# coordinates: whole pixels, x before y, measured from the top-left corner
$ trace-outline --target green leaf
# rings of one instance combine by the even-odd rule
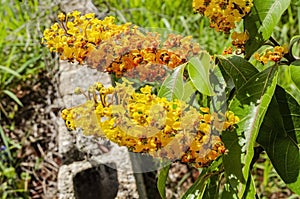
[[[240,119],[239,125],[238,132],[244,132],[245,139],[244,142],[243,151],[245,154],[241,161],[244,165],[243,172],[244,179],[248,179],[250,164],[252,160],[254,153],[254,148],[259,130],[265,114],[275,90],[277,79],[278,72],[277,71],[277,66],[272,66],[263,71],[258,73],[251,78],[241,87],[232,101],[229,109],[235,113]],[[243,184],[242,189],[239,193],[239,199],[246,190],[245,184]]]
[[[284,0],[286,1],[278,0],[267,0],[263,1],[259,0],[254,0],[254,4],[255,6],[261,21],[262,22],[260,27],[258,31],[263,33],[262,34],[264,39],[267,40],[271,35],[273,31],[273,30],[279,21],[283,13],[289,6],[291,2],[290,0]]]
[[[4,71],[6,73],[13,74],[11,75],[18,77],[19,78],[22,76],[20,74],[9,68],[5,66],[0,66],[0,70]]]
[[[300,106],[294,98],[290,95],[281,87],[277,86],[274,96],[267,111],[264,122],[263,122],[259,136],[257,138],[257,142],[263,146],[267,153],[275,169],[285,183],[289,184],[293,183],[299,186],[295,186],[291,185],[292,190],[299,194],[300,194],[300,190],[296,188],[300,186],[300,181],[299,177],[300,163],[299,145],[300,135]]]
[[[190,60],[187,66],[187,68],[189,76],[195,87],[199,92],[205,95],[212,96],[215,94],[212,88],[210,81],[210,72],[214,67],[213,63],[211,62],[210,55],[206,52],[201,52],[199,56],[200,57],[195,57]]]
[[[245,191],[243,198],[247,199],[251,199],[256,198],[256,190],[254,180],[252,176],[250,175],[249,174],[247,182],[247,186],[248,188],[246,193]]]
[[[288,184],[287,185],[289,189],[290,189],[297,194],[300,195],[300,175],[298,175],[298,177],[296,181],[296,182]]]
[[[290,72],[289,70],[289,72],[292,80],[299,90],[300,88],[300,60],[295,60],[297,61],[292,62],[290,66],[289,67]]]
[[[15,179],[16,177],[16,172],[14,167],[7,167],[9,168],[5,168],[3,172],[3,175],[7,177],[9,179]]]
[[[208,184],[209,185],[207,185],[202,198],[211,199],[218,199],[219,197],[219,176],[217,175],[213,175],[215,176],[210,177]]]
[[[15,94],[8,90],[3,90],[2,92],[6,94],[7,95],[12,99],[18,104],[21,106],[23,106],[22,102],[19,100]]]
[[[192,82],[190,81],[188,81],[184,86],[184,94],[182,98],[182,100],[185,100],[183,101],[188,102],[190,99],[191,95],[195,93],[196,91],[196,90]]]
[[[275,27],[279,21],[283,12],[287,9],[290,4],[291,0],[254,0],[253,2],[254,6],[251,10],[250,14],[245,17],[244,24],[245,28],[249,34],[249,39],[246,43],[245,49],[246,51],[245,55],[247,59],[258,49],[259,49],[262,44],[269,39]]]
[[[186,199],[195,198],[197,195],[197,198],[202,198],[202,194],[203,195],[207,184],[209,179],[213,176],[216,175],[215,171],[217,171],[222,162],[221,163],[221,158],[220,158],[216,160],[207,168],[204,168],[202,169],[200,174],[197,179],[193,184],[185,193],[181,198],[182,199]]]
[[[13,160],[10,150],[9,142],[9,138],[6,136],[4,131],[3,130],[2,126],[0,124],[0,135],[5,146],[6,146],[6,150],[10,161],[14,161]]]
[[[23,64],[16,70],[18,74],[20,74],[27,68],[28,68],[29,65],[34,63],[38,61],[40,58],[41,60],[42,55],[40,55],[35,57],[34,57],[28,60]],[[13,79],[13,77],[10,77],[5,83],[5,85],[7,85],[11,83]]]
[[[166,78],[161,86],[159,91],[158,92],[158,96],[161,97],[165,97],[169,100],[178,99],[182,99],[184,95],[184,91],[183,72],[186,65],[187,64],[184,64],[175,68],[171,75]]]
[[[224,185],[224,187],[223,191],[221,195],[221,199],[237,198],[237,196],[236,191],[234,191],[230,184],[226,182]]]
[[[290,133],[290,132],[294,132],[297,140],[298,145],[300,142],[300,108],[299,104],[295,98],[280,87],[278,87],[275,93],[277,101],[279,105],[279,109],[283,119],[284,123],[285,130]]]
[[[299,58],[293,55],[293,46],[296,44],[300,41],[300,35],[298,35],[293,37],[292,38],[289,45],[288,50],[289,48],[288,56],[289,56],[291,60],[296,60],[297,58],[299,62]],[[299,16],[298,20],[299,18],[300,20],[300,7],[298,8],[299,10],[298,14]],[[299,26],[300,28],[300,24],[299,22]],[[300,29],[299,30],[300,32]]]
[[[223,155],[223,163],[227,179],[233,188],[236,188],[240,182],[243,183],[245,182],[243,175],[242,170],[241,158],[242,148],[239,143],[239,138],[237,134],[236,130],[234,131],[226,131],[222,133],[222,141],[224,142],[225,146],[228,151],[227,153]]]
[[[166,197],[165,186],[168,175],[169,169],[170,169],[170,165],[167,166],[161,169],[158,176],[157,187],[159,191],[160,195],[162,198],[163,199],[167,198]]]
[[[182,199],[195,198],[195,195],[196,196],[203,195],[205,188],[207,184],[208,180],[209,179],[211,175],[208,173],[208,169],[203,169],[200,174],[196,181],[193,184],[185,193],[181,198]],[[192,197],[193,195],[194,197]]]
[[[218,60],[220,64],[219,64],[224,70],[232,79],[235,85],[237,91],[238,90],[239,90],[242,85],[248,81],[251,77],[257,73],[258,73],[258,70],[250,63],[241,57],[237,56],[232,56],[227,58],[223,56],[218,56]]]

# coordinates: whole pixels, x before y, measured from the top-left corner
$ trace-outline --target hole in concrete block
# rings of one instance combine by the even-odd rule
[[[111,168],[111,167],[101,164],[101,165],[88,169],[76,174],[73,179],[73,183],[75,195],[76,199],[114,199],[116,196],[118,191],[118,187],[117,170]],[[113,162],[111,166],[114,167],[116,166]]]

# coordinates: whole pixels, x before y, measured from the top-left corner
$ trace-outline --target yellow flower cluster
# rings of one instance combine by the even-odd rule
[[[77,11],[65,15],[61,13],[58,16],[59,22],[52,25],[50,29],[46,29],[44,32],[43,42],[52,52],[56,52],[61,55],[61,60],[67,60],[72,62],[76,61],[81,64],[86,63],[90,67],[113,74],[119,77],[125,76],[133,78],[137,78],[141,81],[149,81],[162,80],[166,75],[167,69],[172,69],[186,62],[188,58],[199,53],[200,49],[199,44],[192,41],[192,37],[183,37],[180,35],[169,34],[165,40],[161,43],[161,35],[154,32],[149,32],[145,33],[136,27],[128,23],[121,25],[115,25],[113,17],[107,17],[103,20],[96,19],[93,13],[82,15]]]
[[[101,41],[111,38],[113,36],[121,33],[130,28],[130,24],[128,23],[122,25],[118,25],[114,24],[114,17],[107,17],[103,20],[96,19],[94,13],[91,13],[81,16],[81,13],[77,11],[70,12],[66,15],[62,13],[58,15],[59,22],[52,25],[51,28],[44,31],[44,35],[42,43],[47,45],[50,51],[59,53],[62,60],[68,60],[72,62],[76,61],[82,64],[87,55],[97,47]]]
[[[282,59],[284,55],[288,53],[288,48],[285,46],[276,46],[272,49],[274,50],[268,50],[262,54],[256,53],[254,54],[254,58],[259,61],[263,64],[267,64],[269,61],[278,62]]]
[[[150,32],[143,33],[135,27],[109,40],[107,40],[99,45],[98,50],[93,50],[87,60],[87,64],[93,68],[97,68],[99,70],[114,74],[118,77],[124,76],[133,78],[137,78],[143,81],[152,81],[165,77],[166,70],[165,65],[168,69],[172,69],[188,61],[188,58],[197,54],[200,52],[200,48],[198,44],[193,42],[191,37],[183,37],[180,35],[169,34],[164,42],[161,42],[159,34]]]
[[[232,40],[232,44],[235,49],[235,53],[237,54],[241,54],[245,53],[245,45],[248,39],[249,39],[249,35],[248,32],[240,32],[242,33],[233,32],[231,36]],[[223,51],[223,55],[230,54],[234,53],[233,52],[233,48],[231,47],[229,47],[229,48]]]
[[[200,13],[200,14],[204,15],[210,19],[210,26],[216,30],[218,31],[222,31],[226,33],[228,33],[231,29],[235,28],[235,23],[241,21],[241,20],[244,16],[250,12],[251,8],[253,5],[252,0],[193,0],[193,7],[195,11]]]
[[[139,93],[135,91],[130,82],[124,80],[122,84],[117,83],[116,87],[103,87],[101,83],[95,83],[89,90],[89,99],[85,104],[71,108],[62,110],[62,117],[66,122],[68,129],[73,130],[77,128],[81,128],[84,134],[104,137],[122,146],[126,146],[130,151],[138,153],[145,153],[155,157],[174,161],[179,160],[182,162],[189,163],[196,167],[201,167],[206,166],[220,155],[225,152],[225,148],[219,136],[219,134],[214,132],[232,128],[240,120],[231,111],[225,114],[225,121],[218,121],[219,118],[210,113],[209,108],[202,108],[198,111],[184,102],[179,100],[169,101],[165,98],[159,97],[151,93],[152,87],[147,85],[141,88]],[[224,124],[214,130],[214,123]]]

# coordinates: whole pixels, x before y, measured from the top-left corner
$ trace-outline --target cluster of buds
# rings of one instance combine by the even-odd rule
[[[254,58],[259,61],[263,64],[267,64],[270,61],[274,62],[278,62],[282,59],[284,55],[288,53],[288,50],[286,46],[275,46],[272,50],[270,49],[261,54],[257,53],[254,54]]]
[[[195,11],[209,18],[210,20],[210,24],[211,28],[215,28],[215,30],[220,31],[227,33],[232,29],[235,28],[235,23],[241,21],[242,18],[250,12],[251,8],[253,5],[252,0],[193,0],[193,7]]]
[[[201,108],[197,110],[180,100],[169,101],[165,98],[159,97],[151,93],[152,87],[147,85],[141,88],[139,92],[135,92],[131,82],[124,80],[123,83],[117,83],[116,87],[110,87],[106,88],[100,83],[95,83],[89,90],[88,100],[82,105],[75,107],[62,110],[62,117],[66,122],[66,126],[71,130],[78,128],[82,129],[85,135],[93,135],[106,138],[116,143],[121,146],[126,146],[131,151],[137,153],[145,153],[157,158],[165,159],[174,161],[178,160],[185,163],[189,163],[196,167],[201,167],[206,166],[212,161],[225,152],[225,148],[219,136],[220,131],[233,128],[239,120],[232,112],[226,112],[222,121],[219,116],[210,113],[209,108]]]

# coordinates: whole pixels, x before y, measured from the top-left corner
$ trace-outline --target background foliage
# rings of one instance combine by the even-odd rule
[[[20,121],[20,117],[19,112],[22,107],[32,104],[33,102],[25,101],[26,96],[32,93],[37,85],[43,84],[41,78],[44,71],[50,70],[54,63],[51,55],[41,46],[40,41],[43,29],[50,23],[50,19],[53,10],[49,9],[53,5],[47,1],[41,3],[37,0],[19,1],[2,0],[0,8],[0,52],[0,123],[0,182],[0,194],[1,198],[29,198],[29,184],[31,177],[28,173],[24,172],[20,169],[21,159],[17,158],[18,154],[23,148],[23,143],[15,142],[20,138],[14,133],[7,134],[14,131],[14,129],[21,128],[16,121]],[[42,96],[38,101],[43,101]]]
[[[299,62],[293,63],[294,67],[288,66],[281,66],[273,70],[264,66],[252,59],[246,63],[238,57],[228,58],[219,55],[218,59],[225,75],[232,78],[241,75],[238,71],[234,71],[227,63],[231,58],[234,63],[242,64],[245,68],[242,72],[247,79],[236,82],[237,95],[230,105],[233,110],[242,115],[237,99],[248,91],[247,86],[253,85],[254,80],[249,77],[262,78],[261,82],[257,85],[263,92],[260,96],[256,96],[253,89],[252,102],[258,99],[264,101],[261,111],[252,113],[260,115],[253,124],[257,135],[260,131],[257,141],[264,147],[267,152],[258,157],[258,163],[252,165],[251,158],[247,160],[252,170],[252,176],[245,173],[239,173],[241,165],[239,161],[232,167],[232,160],[236,161],[241,149],[238,143],[238,138],[242,132],[236,132],[230,136],[225,132],[223,136],[224,141],[232,151],[239,151],[235,153],[230,152],[230,157],[236,157],[228,160],[223,157],[223,163],[227,173],[220,176],[216,175],[215,171],[221,168],[221,158],[206,169],[202,169],[199,178],[183,198],[216,197],[217,192],[214,186],[223,191],[222,197],[227,198],[236,191],[232,189],[238,186],[236,179],[230,180],[224,184],[218,186],[217,182],[227,177],[232,173],[242,182],[246,182],[244,190],[248,189],[250,194],[257,195],[262,198],[267,198],[275,192],[284,192],[288,190],[281,178],[287,182],[293,182],[296,175],[284,173],[284,169],[288,165],[294,168],[298,166],[296,161],[291,165],[281,161],[285,156],[277,156],[280,152],[272,153],[271,146],[265,142],[269,129],[276,127],[272,133],[272,140],[273,146],[278,146],[281,139],[284,143],[281,149],[286,149],[287,144],[299,137],[299,133],[286,137],[275,130],[282,129],[288,132],[299,126],[298,118],[293,116],[299,115],[299,107],[296,102],[300,102],[299,85]],[[1,155],[0,194],[2,198],[29,197],[25,185],[29,177],[22,173],[17,172],[19,163],[15,161],[16,151],[22,147],[20,143],[14,143],[5,133],[1,125],[3,120],[9,119],[10,124],[14,124],[14,118],[18,116],[18,109],[22,104],[22,98],[36,81],[39,81],[38,74],[50,65],[49,53],[45,53],[45,49],[40,47],[41,32],[50,20],[53,10],[47,10],[47,5],[36,0],[32,0],[23,2],[3,0],[0,9],[0,47],[1,51],[0,60],[0,100],[1,118],[0,131],[1,139]],[[113,0],[105,1],[95,0],[94,2],[100,11],[107,10],[107,14],[117,16],[119,23],[130,22],[146,28],[163,28],[185,35],[192,35],[194,39],[198,41],[202,48],[213,54],[221,55],[223,50],[231,44],[231,37],[222,33],[218,33],[209,28],[209,21],[204,17],[192,12],[192,0],[185,1],[157,0],[150,1],[134,0]],[[280,18],[281,12],[269,11],[270,15],[275,12],[278,22],[271,23],[274,27],[268,29],[263,37],[267,41],[269,34],[280,44],[289,44],[293,36],[300,34],[300,9],[298,0],[293,0],[286,10],[282,10],[282,17]],[[299,45],[294,45],[293,54],[300,56],[300,50]],[[299,192],[299,184],[289,184],[292,189]],[[273,0],[260,1],[264,4],[278,2]],[[249,101],[238,102],[247,106]],[[271,162],[275,163],[277,172],[273,168]],[[164,187],[164,182],[160,181],[160,187]],[[261,51],[267,47],[262,47],[257,50]],[[287,150],[296,150],[295,146]],[[254,148],[254,153],[261,148]],[[278,83],[274,80],[278,75]],[[243,29],[242,23],[238,28]],[[254,107],[248,106],[249,111]],[[239,89],[242,84],[247,85]],[[251,147],[257,146],[253,142]],[[4,126],[9,129],[12,126]],[[162,172],[163,176],[168,172]],[[263,83],[268,84],[267,88]],[[290,197],[297,197],[295,194]],[[254,1],[259,4],[258,0]]]

